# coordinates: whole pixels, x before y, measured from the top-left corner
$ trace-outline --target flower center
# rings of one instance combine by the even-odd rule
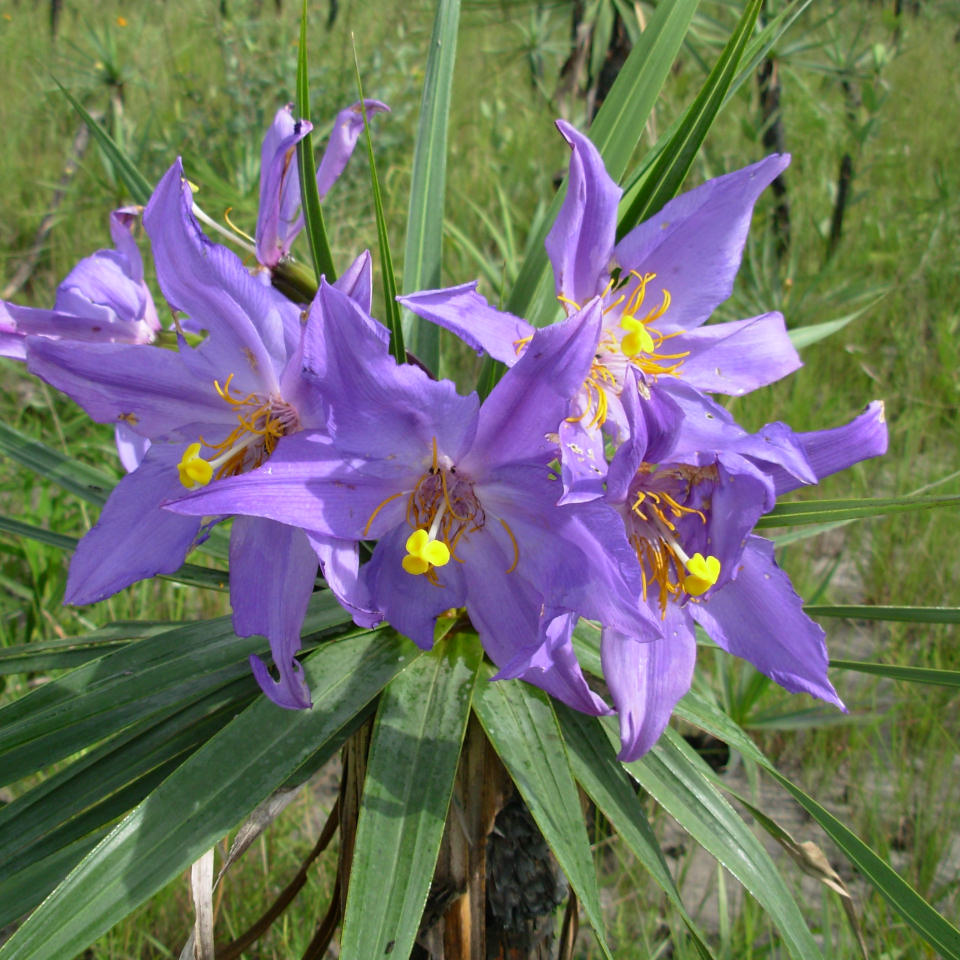
[[[644,463],[639,467],[629,500],[628,533],[641,567],[644,601],[650,584],[656,584],[661,617],[665,617],[668,600],[681,601],[684,595],[695,597],[703,596],[718,581],[721,565],[717,557],[697,551],[690,555],[681,544],[681,537],[688,541],[699,533],[695,528],[691,531],[686,521],[697,517],[704,527],[707,519],[705,511],[685,504],[690,498],[697,480],[715,480],[715,468],[702,469],[679,466],[658,470],[652,465]],[[680,523],[688,528],[681,533]]]
[[[645,300],[647,287],[656,277],[656,273],[646,273],[642,275],[636,271],[630,271],[630,275],[639,281],[629,297],[622,295],[606,307],[603,312],[607,313],[624,304],[620,315],[620,329],[622,333],[619,343],[619,349],[628,361],[649,376],[674,375],[689,353],[667,354],[658,352],[664,342],[678,334],[662,334],[651,325],[666,313],[671,303],[671,295],[667,289],[662,289],[662,302],[639,317]]]
[[[186,487],[204,486],[212,480],[242,473],[260,466],[273,452],[280,438],[299,429],[297,409],[277,395],[268,397],[252,393],[240,397],[231,391],[232,372],[221,387],[220,381],[214,381],[214,386],[221,398],[234,409],[238,424],[223,441],[213,444],[200,437],[198,442],[188,445],[178,465],[181,483]],[[204,448],[213,454],[209,458],[200,455]]]

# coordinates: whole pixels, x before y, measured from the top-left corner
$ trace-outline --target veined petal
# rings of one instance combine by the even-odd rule
[[[301,667],[295,656],[301,645],[300,635],[305,614],[316,577],[318,562],[306,535],[295,527],[257,518],[240,516],[232,520],[230,548],[230,590],[234,628],[239,636],[259,634],[268,638],[280,679],[275,682],[259,658],[251,657],[252,669],[265,694],[277,704],[288,709],[309,708],[311,701]]]
[[[162,178],[144,212],[144,225],[151,240],[158,282],[170,305],[190,316],[190,329],[206,329],[210,338],[200,349],[216,356],[216,365],[223,369],[223,378],[233,372],[237,388],[273,392],[278,388],[277,378],[288,357],[297,347],[301,333],[299,308],[276,291],[252,277],[238,257],[228,249],[207,239],[192,212],[192,192],[183,177],[182,165],[178,159]]]
[[[754,205],[760,194],[789,164],[789,155],[774,154],[755,164],[712,180],[672,200],[657,214],[635,228],[617,246],[613,255],[624,271],[656,274],[655,289],[668,289],[672,296],[671,306],[658,327],[664,333],[698,326],[731,294],[735,275],[739,267]]]
[[[412,469],[400,460],[351,458],[337,449],[325,434],[303,431],[281,439],[269,460],[262,466],[247,473],[227,477],[191,491],[180,489],[163,505],[173,512],[197,516],[237,514],[262,517],[308,529],[325,536],[354,541],[368,537],[376,538],[403,519],[407,499],[395,495],[412,490],[423,470]]]
[[[795,433],[793,437],[801,448],[817,480],[844,469],[858,462],[887,453],[888,434],[883,401],[873,401],[851,422],[841,427],[818,431]],[[796,489],[803,482],[777,465],[768,469],[774,481],[777,495]]]
[[[559,439],[563,493],[557,502],[560,505],[583,502],[601,498],[604,494],[604,482],[607,472],[603,434],[599,428],[587,429],[583,419],[564,419],[559,426]]]
[[[379,326],[352,299],[323,281],[310,312],[304,339],[304,371],[330,406],[328,427],[343,454],[395,460],[424,470],[430,463],[434,441],[439,453],[457,461],[473,439],[477,421],[477,396],[461,397],[451,381],[433,381],[425,372],[410,364],[397,365],[381,340]]]
[[[601,641],[601,658],[604,676],[616,709],[620,727],[621,749],[617,758],[627,763],[645,754],[656,742],[666,727],[676,703],[689,690],[696,658],[696,645],[692,622],[688,613],[672,604],[667,605],[663,638],[645,642],[604,628]]]
[[[370,251],[366,250],[359,254],[347,269],[343,271],[333,285],[356,302],[363,313],[370,314],[372,302],[372,265]],[[389,345],[389,331],[382,324],[377,324],[382,331],[381,338],[385,345]]]
[[[531,462],[539,458],[548,463],[557,453],[555,435],[560,421],[568,415],[571,398],[576,395],[587,376],[600,334],[601,315],[598,301],[594,301],[588,308],[564,321],[537,330],[518,363],[504,375],[481,407],[476,439],[469,455],[469,464],[483,464],[486,470],[512,461]]]
[[[670,352],[689,354],[684,360],[681,372],[683,379],[698,390],[731,395],[741,395],[776,381],[802,366],[802,362],[787,333],[782,315],[776,311],[749,319],[708,325],[684,333],[670,340]]]
[[[546,248],[554,270],[556,294],[582,307],[593,297],[601,293],[608,279],[615,238],[618,205],[622,192],[608,174],[599,153],[590,140],[565,121],[559,119],[555,124],[572,149],[569,170],[567,193],[557,218],[546,239]]]
[[[801,599],[794,590],[787,576],[775,563],[773,543],[751,535],[743,552],[736,578],[701,602],[690,603],[687,609],[713,640],[726,651],[749,661],[760,671],[791,692],[805,692],[845,709],[827,675],[828,657],[822,628],[803,613]]]
[[[300,215],[301,198],[295,145],[313,129],[309,121],[293,118],[293,104],[287,104],[278,111],[262,142],[260,180],[260,199],[256,233],[257,261],[272,268],[287,254],[298,229],[294,229]]]
[[[64,602],[75,604],[88,604],[104,599],[136,581],[160,574],[173,572],[181,566],[199,530],[200,518],[179,516],[160,509],[160,502],[175,493],[180,484],[176,465],[186,445],[153,445],[137,469],[122,479],[110,495],[97,523],[82,539],[71,561]]]
[[[484,297],[476,292],[477,281],[448,288],[424,291],[397,297],[398,302],[420,317],[436,324],[454,333],[479,354],[484,352],[510,367],[517,362],[524,341],[533,334],[534,328],[524,320],[509,313],[492,307]]]
[[[214,390],[212,382],[198,381],[187,369],[178,354],[165,349],[144,345],[81,343],[33,337],[27,340],[29,370],[79,403],[95,421],[111,423],[125,422],[136,432],[147,437],[176,436],[179,427],[199,422],[227,424],[236,417]]]
[[[129,473],[138,468],[151,444],[150,440],[137,434],[125,423],[116,423],[115,428],[115,443],[120,461],[125,470]]]
[[[369,629],[383,621],[383,614],[374,609],[365,581],[361,581],[359,575],[359,554],[357,542],[327,537],[307,529],[305,533],[320,562],[322,575],[342,606],[350,613],[358,626]]]

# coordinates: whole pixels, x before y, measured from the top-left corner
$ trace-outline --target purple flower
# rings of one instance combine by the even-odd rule
[[[694,627],[698,622],[721,648],[747,660],[790,692],[804,692],[844,707],[827,676],[828,659],[822,629],[802,612],[802,601],[775,562],[772,543],[750,533],[760,515],[771,510],[778,495],[886,451],[887,435],[882,403],[873,403],[848,425],[830,430],[796,434],[782,423],[770,423],[755,434],[746,434],[719,405],[708,412],[720,425],[711,429],[717,447],[702,446],[701,425],[684,421],[666,459],[660,430],[643,416],[633,391],[624,391],[625,407],[632,429],[630,439],[618,449],[609,469],[607,498],[620,512],[644,582],[644,598],[661,616],[665,639],[654,641],[607,626],[603,631],[601,650],[604,674],[620,718],[622,759],[636,759],[657,741],[676,703],[690,686],[696,651]]]
[[[97,421],[120,423],[151,444],[141,462],[112,492],[96,525],[81,541],[71,563],[65,600],[72,603],[93,603],[140,579],[177,570],[199,535],[201,520],[161,510],[161,502],[181,494],[186,487],[216,483],[267,462],[281,438],[298,430],[322,426],[326,417],[317,394],[301,374],[302,327],[299,308],[250,274],[234,253],[208,240],[193,217],[191,192],[178,160],[161,180],[143,216],[151,240],[159,284],[168,302],[208,336],[194,349],[181,337],[178,351],[115,343],[78,343],[30,337],[26,343],[30,370],[69,395]],[[309,698],[293,654],[299,647],[300,627],[316,575],[318,554],[332,583],[357,567],[356,547],[301,528],[247,517],[237,519],[232,528],[230,567],[234,624],[240,635],[263,633],[272,642],[282,681],[276,685],[258,660],[253,669],[266,690],[285,706],[308,706]],[[370,259],[364,254],[337,283],[367,306],[370,298]],[[388,337],[381,327],[372,335]]]
[[[556,506],[556,481],[548,465],[556,451],[545,429],[561,415],[570,392],[583,379],[599,332],[600,312],[596,305],[576,319],[539,331],[518,363],[479,408],[476,396],[460,397],[450,381],[434,381],[414,365],[396,365],[355,302],[323,283],[306,326],[303,351],[304,374],[314,381],[329,410],[325,431],[305,430],[282,439],[270,460],[261,468],[187,494],[168,508],[197,516],[227,513],[265,517],[280,523],[299,524],[339,541],[378,540],[372,558],[361,570],[357,589],[363,600],[423,648],[433,644],[435,618],[446,610],[465,606],[487,652],[500,668],[499,677],[522,677],[578,709],[595,714],[609,709],[587,686],[570,644],[571,612],[630,630],[645,622],[654,634],[659,633],[657,618],[639,607],[640,584],[617,512],[600,502],[561,508]]]
[[[296,144],[313,129],[309,121],[294,120],[292,103],[278,111],[264,138],[261,152],[260,205],[256,230],[256,253],[258,262],[271,269],[287,255],[303,224],[296,153]],[[317,186],[321,201],[347,165],[363,127],[363,113],[359,101],[338,113],[325,151],[317,170]],[[363,100],[368,116],[381,112],[389,112],[389,108],[378,100]]]
[[[110,213],[110,232],[116,248],[100,250],[80,261],[58,286],[53,310],[25,307],[0,300],[0,356],[23,360],[26,356],[24,340],[30,335],[56,339],[95,342],[151,343],[161,328],[150,291],[144,281],[142,259],[130,231],[140,211],[132,208],[122,208]]]
[[[679,379],[702,392],[739,395],[774,381],[801,366],[780,314],[773,312],[745,320],[702,326],[713,311],[732,291],[754,205],[761,191],[788,165],[789,156],[773,155],[754,165],[710,181],[668,203],[661,211],[616,243],[617,208],[622,192],[607,174],[598,151],[588,139],[563,120],[556,124],[572,148],[567,195],[545,243],[554,269],[556,295],[570,315],[597,297],[602,304],[603,326],[593,363],[559,429],[566,501],[602,496],[604,442],[601,430],[622,441],[628,428],[621,398],[628,370],[634,370],[640,394],[649,401],[664,383]],[[533,329],[524,320],[492,309],[470,284],[443,291],[428,291],[399,298],[410,310],[457,333],[468,343],[507,364],[515,363]]]

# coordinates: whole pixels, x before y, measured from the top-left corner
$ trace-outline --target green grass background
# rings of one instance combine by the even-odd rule
[[[748,428],[776,418],[803,430],[838,425],[875,397],[885,400],[891,437],[890,455],[834,477],[806,496],[860,496],[960,490],[957,449],[960,166],[955,159],[960,115],[959,3],[931,0],[893,32],[892,3],[815,2],[778,47],[793,235],[789,256],[778,263],[769,231],[769,197],[760,202],[736,292],[717,314],[729,319],[781,308],[790,327],[857,315],[844,330],[805,351],[805,367],[786,381],[735,402],[732,409]],[[298,14],[292,3],[170,0],[162,4],[65,0],[55,41],[50,35],[47,6],[5,2],[0,8],[0,61],[7,65],[0,102],[0,289],[21,265],[48,210],[80,122],[56,87],[57,79],[100,116],[152,181],[180,154],[206,212],[254,231],[261,135],[277,107],[293,98]],[[949,690],[832,674],[852,713],[839,724],[803,713],[810,705],[757,680],[751,668],[702,656],[701,670],[734,714],[798,783],[837,811],[949,918],[960,916],[960,769],[956,699]],[[556,77],[569,49],[569,3],[464,2],[450,136],[444,281],[480,278],[485,295],[497,302],[515,274],[530,227],[551,197],[568,152],[554,129]],[[310,49],[314,121],[322,133],[338,108],[354,101],[353,42],[367,95],[389,102],[394,113],[375,122],[375,147],[396,260],[400,259],[418,103],[431,21],[430,4],[342,1],[334,27],[326,28],[327,4],[313,4]],[[821,602],[955,604],[960,557],[956,513],[937,511],[854,525],[785,547],[780,556],[804,597]],[[62,608],[66,558],[52,549],[2,536],[0,545],[0,645],[71,636],[116,618],[186,618],[225,611],[225,597],[163,582],[139,584],[95,608]],[[109,244],[107,212],[127,197],[92,143],[55,212],[56,223],[17,302],[48,307],[60,280],[80,257]],[[226,879],[217,933],[225,940],[251,923],[292,874],[323,822],[316,793],[305,793]],[[629,856],[609,842],[598,846],[612,940],[624,958],[691,954],[682,932]],[[111,436],[12,362],[4,362],[0,417],[101,469],[115,470]],[[833,656],[959,669],[960,653],[952,627],[825,620]],[[176,957],[190,927],[187,886],[175,885],[99,942],[87,956],[101,958]],[[705,1],[640,150],[689,103],[717,51],[718,28],[732,24],[737,4]],[[0,460],[0,510],[15,518],[79,536],[96,519],[85,505]],[[723,112],[690,175],[690,185],[762,157],[756,86],[748,82]],[[376,244],[365,157],[360,150],[324,205],[337,264]],[[714,934],[719,957],[777,957],[783,955],[756,904],[726,897],[729,878],[722,880]],[[289,957],[301,952],[329,893],[331,869],[320,867],[292,908],[250,957]],[[873,957],[932,956],[878,898],[854,886]],[[803,887],[807,913],[829,956],[854,956],[855,946],[835,897]],[[841,243],[829,258],[826,244],[842,153],[851,154],[856,176]],[[475,372],[473,358],[446,341],[446,365],[467,389]],[[3,696],[16,696],[42,677],[11,679]],[[583,126],[583,103],[567,98],[568,117]],[[584,938],[580,955],[595,955]]]

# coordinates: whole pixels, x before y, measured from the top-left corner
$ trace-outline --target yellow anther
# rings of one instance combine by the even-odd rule
[[[707,592],[717,581],[720,571],[720,560],[710,554],[705,558],[701,553],[696,553],[685,562],[689,575],[684,578],[683,585],[686,592],[692,596],[700,596]]]
[[[405,571],[414,575],[425,574],[433,567],[446,565],[450,559],[450,551],[445,543],[431,538],[427,530],[417,529],[408,538],[405,545],[408,554],[402,559],[402,566]]]
[[[186,449],[178,465],[179,478],[183,486],[189,489],[195,486],[205,486],[211,481],[213,474],[212,464],[200,457],[201,443],[192,443]]]
[[[626,331],[620,343],[623,354],[628,357],[633,357],[641,353],[652,354],[655,349],[655,341],[643,323],[631,316],[624,316],[621,323],[621,328]]]

